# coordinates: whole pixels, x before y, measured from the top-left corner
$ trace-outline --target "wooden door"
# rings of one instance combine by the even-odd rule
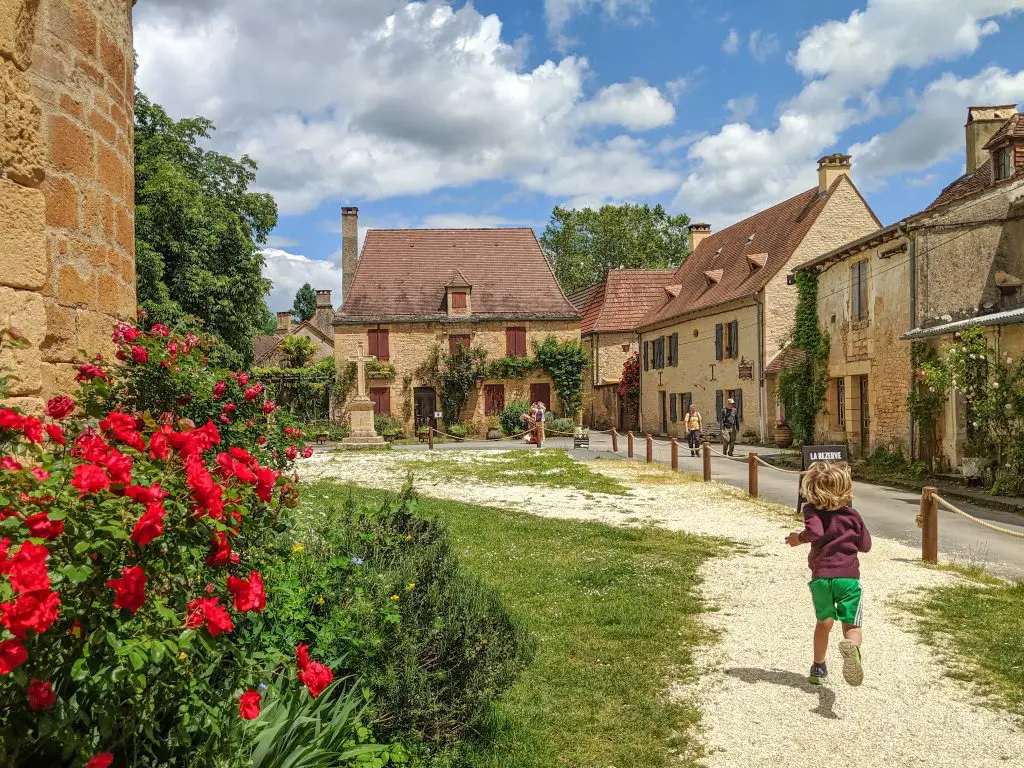
[[[370,388],[369,396],[374,406],[374,415],[386,414],[390,415],[391,411],[390,398],[390,388]]]
[[[433,414],[437,411],[436,402],[436,394],[433,388],[425,387],[414,389],[414,402],[415,426],[418,428],[422,426],[437,427],[436,421]]]
[[[535,383],[530,385],[530,399],[531,403],[541,402],[544,403],[546,410],[552,410],[550,385],[546,383]]]

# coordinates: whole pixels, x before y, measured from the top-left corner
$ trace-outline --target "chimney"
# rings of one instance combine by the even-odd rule
[[[358,260],[358,207],[343,207],[341,211],[342,215],[342,288],[341,297],[342,303],[347,298]]]
[[[291,332],[293,317],[292,311],[287,311],[277,312],[277,324],[276,335],[286,335]]]
[[[703,240],[711,235],[711,225],[704,223],[694,223],[689,226],[688,239],[689,252],[692,254]]]
[[[851,156],[836,153],[820,158],[818,162],[819,194],[824,194],[840,176],[851,176]]]
[[[968,118],[965,126],[966,140],[966,172],[969,173],[985,163],[989,157],[989,152],[983,149],[984,146],[1007,120],[1017,113],[1016,105],[1002,105],[998,106],[972,106],[968,108]]]
[[[333,308],[331,300],[331,290],[317,290],[316,293],[317,298],[316,303],[316,308]]]

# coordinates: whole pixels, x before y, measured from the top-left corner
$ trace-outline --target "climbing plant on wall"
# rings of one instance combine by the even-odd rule
[[[589,364],[588,357],[577,340],[560,342],[553,336],[549,336],[542,343],[534,345],[534,354],[537,367],[549,375],[554,383],[554,390],[562,407],[562,416],[575,419],[582,405],[582,388],[583,378]]]
[[[827,384],[827,366],[829,351],[829,336],[819,329],[817,309],[817,273],[809,270],[802,270],[795,273],[798,298],[791,346],[804,352],[802,359],[783,370],[779,375],[777,395],[779,402],[786,405],[788,422],[798,443],[806,443],[813,440],[816,417],[823,411]]]
[[[486,351],[478,347],[466,348],[459,344],[454,354],[444,351],[440,345],[434,345],[426,361],[416,370],[415,375],[431,385],[440,393],[441,405],[446,425],[454,425],[459,423],[468,404],[472,390],[478,380],[483,379],[486,371]]]
[[[948,398],[949,372],[944,362],[940,359],[935,348],[924,342],[913,342],[911,346],[911,361],[915,379],[914,384],[907,396],[907,404],[910,415],[919,430],[922,459],[928,463],[937,455],[937,421]]]

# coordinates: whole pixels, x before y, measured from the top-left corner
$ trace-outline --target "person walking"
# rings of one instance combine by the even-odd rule
[[[688,445],[692,456],[697,456],[699,453],[702,428],[702,417],[695,404],[691,404],[688,412],[684,417],[684,428],[687,434]]]
[[[739,430],[739,417],[734,399],[729,398],[726,406],[723,410],[720,416],[720,423],[723,441],[723,453],[728,456],[733,456]]]

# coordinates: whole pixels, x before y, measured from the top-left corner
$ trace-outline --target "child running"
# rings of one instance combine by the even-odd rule
[[[860,648],[862,641],[862,597],[858,553],[870,551],[871,537],[859,513],[849,505],[852,500],[852,480],[847,463],[815,462],[804,476],[802,483],[802,494],[806,501],[803,506],[805,529],[801,532],[791,532],[785,541],[792,548],[806,543],[811,545],[808,561],[812,577],[809,584],[817,621],[814,633],[813,649],[814,655],[808,682],[819,685],[823,684],[828,675],[826,657],[830,632],[836,618],[842,623],[844,638],[838,645],[843,659],[843,677],[849,685],[858,686],[864,681]]]

